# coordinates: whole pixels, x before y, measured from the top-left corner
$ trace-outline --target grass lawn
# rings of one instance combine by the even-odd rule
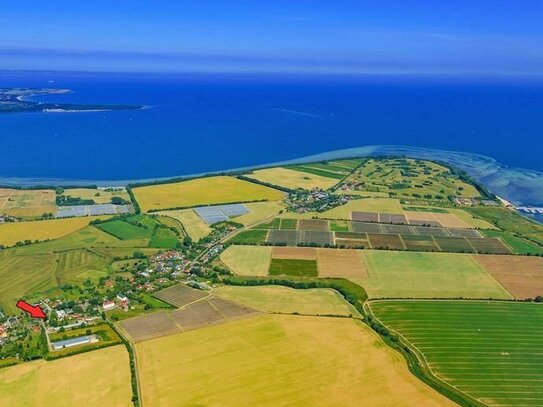
[[[283,192],[267,187],[228,176],[215,176],[195,179],[181,182],[140,187],[132,190],[143,212],[151,210],[182,208],[197,206],[238,202],[247,202],[261,200],[276,201],[285,197]]]
[[[236,274],[244,276],[267,276],[271,259],[272,247],[266,246],[229,246],[220,256],[220,260]]]
[[[100,216],[96,217],[83,217],[60,219],[35,221],[8,223],[0,224],[0,245],[11,246],[20,241],[31,240],[29,241],[52,239],[56,239],[88,226],[91,220],[100,219],[106,219],[110,216]]]
[[[297,313],[309,315],[336,315],[347,316],[352,315],[359,316],[358,311],[350,304],[337,292],[331,289],[297,289],[281,286],[261,286],[249,287],[231,286],[227,285],[218,287],[213,292],[218,296],[250,307],[261,311],[275,313]]]
[[[317,277],[318,273],[317,262],[313,260],[284,259],[272,259],[270,265],[269,271],[269,275],[287,275],[291,276],[312,277]]]
[[[363,255],[369,277],[362,283],[371,298],[485,298],[510,299],[511,295],[496,282],[470,255],[446,253],[429,253],[386,251],[364,251]]]
[[[300,188],[310,190],[316,188],[327,189],[337,184],[339,180],[329,177],[282,167],[275,167],[273,168],[264,169],[254,171],[246,175],[246,176],[268,184],[277,185],[285,188],[294,189]]]
[[[308,317],[284,315],[265,315],[137,343],[136,349],[144,405],[163,406],[214,406],[231,407],[255,405],[261,407],[292,406],[334,406],[357,407],[362,405],[427,406],[452,406],[453,404],[410,374],[402,357],[387,347],[369,328],[354,320],[339,318]]]
[[[29,362],[19,365],[6,368],[0,370],[0,399],[3,405],[13,407],[25,407],[29,406],[52,407],[93,406],[97,407],[110,406],[130,406],[132,396],[128,355],[124,346],[116,346],[48,362],[43,360]]]
[[[543,406],[543,393],[540,388],[543,377],[543,356],[541,352],[543,345],[543,306],[532,303],[452,301],[379,301],[370,304],[373,312],[385,325],[401,334],[422,354],[435,375],[461,391],[491,406]]]

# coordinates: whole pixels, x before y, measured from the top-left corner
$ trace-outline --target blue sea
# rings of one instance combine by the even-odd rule
[[[405,145],[477,153],[492,157],[505,165],[543,171],[543,81],[535,79],[506,79],[406,76],[352,76],[188,75],[41,73],[22,73],[0,72],[0,87],[47,87],[72,89],[73,94],[36,97],[38,101],[99,104],[139,104],[147,106],[142,110],[66,113],[13,113],[0,115],[0,178],[52,178],[94,180],[116,180],[176,176],[271,163],[333,150],[376,144]]]

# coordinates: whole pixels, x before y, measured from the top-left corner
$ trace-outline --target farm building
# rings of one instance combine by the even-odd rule
[[[89,335],[85,336],[54,342],[51,345],[54,350],[59,350],[85,344],[93,343],[99,341],[95,335]]]

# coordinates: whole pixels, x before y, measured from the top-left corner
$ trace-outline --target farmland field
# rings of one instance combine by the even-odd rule
[[[497,280],[517,299],[535,298],[536,296],[543,295],[543,259],[538,257],[510,256],[475,256],[478,263]]]
[[[6,368],[0,370],[0,398],[2,406],[19,407],[33,406],[52,407],[92,406],[98,407],[109,406],[120,406],[127,407],[131,405],[132,394],[130,384],[130,375],[128,355],[124,346],[115,346],[49,362],[40,360]]]
[[[0,306],[4,312],[12,313],[16,311],[15,302],[25,295],[52,287],[55,285],[54,273],[55,275],[57,255],[52,254],[43,254],[45,255],[23,256],[4,256],[0,255],[0,282]]]
[[[61,219],[20,222],[0,224],[0,245],[10,246],[20,241],[30,240],[33,241],[38,240],[55,239],[69,234],[88,225],[90,221],[97,219],[106,219],[110,216],[100,216],[96,217],[85,217]]]
[[[385,346],[371,330],[358,322],[346,319],[281,315],[266,315],[143,342],[136,345],[144,405],[162,407],[174,405],[193,406],[199,405],[227,407],[257,405],[262,407],[283,405],[324,407],[333,405],[350,406],[370,405],[419,406],[448,406],[453,404],[410,374],[401,356]]]
[[[364,251],[363,254],[369,277],[362,284],[371,298],[456,298],[460,297],[469,298],[482,298],[511,299],[510,294],[504,289],[469,255],[442,253],[427,253],[380,251]]]
[[[234,244],[260,244],[266,242],[268,235],[268,230],[262,230],[244,230],[238,233],[228,240]]]
[[[270,264],[269,273],[271,275],[287,275],[292,276],[313,277],[317,277],[318,273],[317,262],[313,260],[277,259],[272,259]]]
[[[317,260],[317,248],[292,247],[272,247],[272,257],[276,259],[288,259],[311,260]]]
[[[97,227],[102,230],[110,234],[119,239],[123,240],[144,239],[150,239],[153,233],[153,228],[146,228],[139,226],[133,224],[123,220],[114,220],[112,221],[103,223],[98,225]]]
[[[371,303],[371,310],[385,325],[403,335],[409,343],[421,353],[434,375],[464,393],[490,406],[543,406],[543,393],[540,388],[543,377],[543,356],[541,352],[543,345],[543,307],[539,304],[503,302],[437,301],[378,301]]]
[[[317,249],[318,257],[319,276],[324,278],[335,277],[342,277],[358,283],[367,278],[367,272],[361,251],[353,250],[344,250],[319,248]]]
[[[55,201],[56,197],[54,190],[28,190],[8,189],[0,188],[0,214],[6,213],[13,216],[28,217],[35,217],[40,216],[44,213],[56,213],[56,205]]]
[[[191,209],[186,209],[184,210],[170,210],[157,212],[157,214],[167,216],[177,220],[182,224],[186,232],[191,238],[192,240],[197,241],[204,237],[208,236],[211,232],[212,228],[206,223]]]
[[[320,175],[312,174],[282,167],[275,167],[267,169],[257,170],[244,175],[250,178],[269,184],[275,185],[286,188],[293,189],[301,188],[310,190],[316,188],[327,189],[337,184],[339,180]]]
[[[253,203],[248,203],[244,205],[251,211],[248,213],[234,218],[233,221],[243,224],[244,226],[248,226],[252,225],[272,216],[276,215],[285,208],[277,202],[257,202]]]
[[[271,258],[272,248],[263,246],[229,246],[220,256],[220,260],[236,274],[247,276],[267,276]]]
[[[287,168],[315,175],[341,180],[347,176],[365,160],[361,159],[348,159],[346,160],[329,161],[325,162],[311,163],[289,166]]]
[[[283,198],[284,192],[228,176],[217,176],[196,179],[174,183],[146,186],[133,189],[134,194],[143,212],[155,210],[181,208],[197,206],[260,200],[275,201]]]
[[[176,307],[180,308],[193,302],[204,298],[210,295],[208,292],[201,290],[192,288],[184,284],[177,284],[167,288],[154,293],[153,292],[153,296],[163,301]]]
[[[172,335],[181,332],[201,328],[211,325],[229,322],[238,319],[256,315],[260,312],[246,306],[223,299],[215,297],[211,297],[208,299],[202,299],[185,305],[181,308],[171,312],[161,311],[143,315],[121,321],[119,325],[133,342],[140,342],[163,336]]]
[[[345,204],[319,214],[319,218],[338,219],[348,220],[351,219],[351,212],[356,211],[364,212],[393,213],[398,214],[402,213],[402,207],[398,199],[382,198],[364,198],[360,199],[352,200]]]
[[[110,203],[112,198],[115,197],[121,198],[127,201],[130,201],[130,197],[128,193],[124,190],[114,190],[110,191],[94,189],[90,188],[72,188],[68,189],[65,189],[63,195],[68,196],[79,198],[86,200],[92,199],[96,204],[101,204]]]
[[[341,295],[334,290],[330,289],[293,289],[288,287],[278,286],[243,287],[226,285],[216,288],[213,293],[218,296],[264,312],[279,313],[297,313],[309,315],[338,315],[345,316],[354,315],[359,316],[358,312],[352,305],[345,301]]]

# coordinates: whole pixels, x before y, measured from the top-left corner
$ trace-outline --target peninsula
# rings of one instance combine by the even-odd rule
[[[90,104],[72,104],[62,103],[36,102],[28,100],[29,97],[41,95],[67,94],[73,92],[68,89],[36,88],[0,88],[0,113],[25,112],[77,112],[94,111],[115,110],[138,109],[143,109],[142,105],[124,105]]]

